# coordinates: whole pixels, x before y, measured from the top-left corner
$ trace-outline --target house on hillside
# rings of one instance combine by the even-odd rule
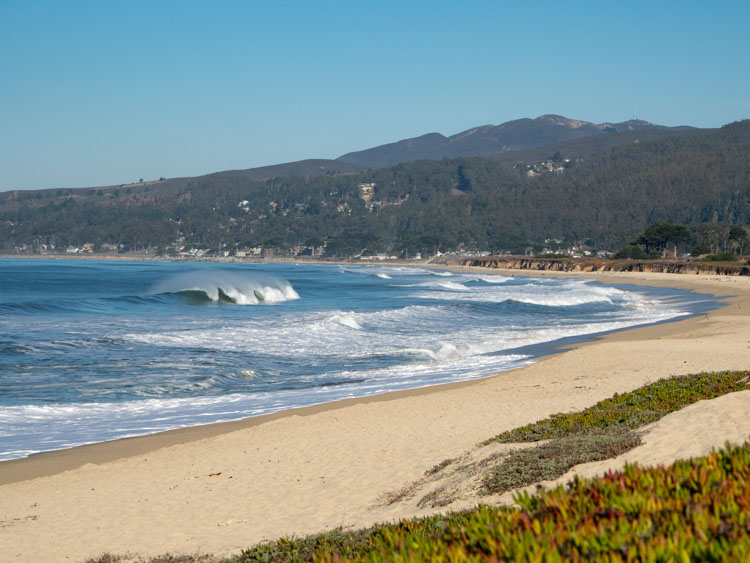
[[[364,204],[369,204],[372,199],[374,195],[374,189],[376,185],[375,183],[363,183],[358,185],[359,192],[360,198],[366,203]]]

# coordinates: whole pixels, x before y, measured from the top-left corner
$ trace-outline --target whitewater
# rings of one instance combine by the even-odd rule
[[[614,330],[683,318],[717,306],[713,298],[687,291],[602,285],[586,280],[512,277],[406,267],[273,264],[229,264],[2,259],[0,263],[0,460],[193,425],[232,420],[342,399],[479,378],[527,365],[560,345]]]

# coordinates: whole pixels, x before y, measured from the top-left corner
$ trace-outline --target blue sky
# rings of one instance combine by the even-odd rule
[[[415,1],[270,1],[108,0],[82,1],[0,0],[0,190],[95,186],[252,167],[310,158],[334,158],[344,153],[434,131],[449,135],[475,126],[552,113],[594,122],[626,120],[635,117],[662,124],[713,127],[750,116],[750,32],[750,1],[556,1],[429,2]]]

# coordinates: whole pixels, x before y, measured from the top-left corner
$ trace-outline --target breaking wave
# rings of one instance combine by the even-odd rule
[[[225,271],[199,271],[180,274],[169,278],[154,285],[151,290],[151,294],[177,294],[195,304],[206,302],[216,303],[220,302],[241,305],[255,305],[263,303],[277,303],[296,299],[300,297],[288,281],[253,272],[245,272],[241,273]]]
[[[331,320],[339,324],[350,328],[357,329],[362,329],[362,327],[357,320],[354,314],[350,312],[344,313],[337,313],[332,316]]]
[[[442,290],[463,291],[469,291],[469,288],[462,284],[457,282],[448,281],[440,282],[434,282],[431,281],[417,284],[416,287],[425,287],[430,288]],[[411,287],[415,287],[415,286],[408,286]]]
[[[517,296],[507,301],[531,305],[536,305],[550,307],[569,307],[588,304],[601,303],[612,304],[612,300],[608,297],[604,295],[592,295],[553,295],[533,297],[523,296]]]

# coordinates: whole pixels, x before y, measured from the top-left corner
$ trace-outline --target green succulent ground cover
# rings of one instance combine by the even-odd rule
[[[712,399],[730,392],[747,389],[745,384],[750,377],[750,371],[725,371],[679,376],[661,380],[624,394],[616,395],[579,412],[555,414],[539,422],[521,427],[498,435],[493,440],[506,443],[523,442],[532,442],[580,433],[584,433],[589,429],[623,428],[632,430],[657,420],[668,414],[703,399]]]
[[[571,485],[532,496],[524,494],[515,497],[520,508],[481,507],[468,512],[400,522],[353,533],[329,533],[298,540],[284,540],[245,551],[232,561],[336,561],[349,560],[380,561],[570,561],[593,560],[616,561],[699,561],[750,560],[750,443],[741,447],[731,446],[702,458],[678,462],[667,468],[641,468],[633,465],[595,480],[574,480]]]
[[[642,468],[634,465],[593,480],[575,479],[571,484],[533,495],[524,492],[514,497],[519,508],[483,506],[470,511],[403,521],[353,532],[335,531],[299,539],[284,539],[252,548],[225,562],[330,561],[360,560],[367,561],[577,561],[584,560],[629,561],[750,560],[750,441],[741,446],[727,446],[722,450],[701,458],[677,462],[670,467]],[[613,397],[579,413],[555,415],[541,422],[499,435],[495,440],[511,442],[546,440],[564,455],[582,447],[576,441],[596,443],[594,450],[616,452],[624,446],[611,443],[612,436],[630,436],[634,429],[694,402],[745,389],[750,372],[721,372],[677,377],[660,381],[629,393]],[[211,560],[197,557],[173,557],[166,555],[151,562],[187,562]],[[526,464],[547,463],[553,455],[527,459]],[[90,562],[107,563],[120,559],[106,554]]]
[[[497,494],[532,484],[539,481],[556,479],[578,464],[613,458],[639,445],[640,439],[637,429],[699,400],[715,398],[730,392],[745,389],[750,372],[716,372],[682,376],[660,380],[631,392],[606,399],[580,412],[556,414],[539,422],[503,433],[488,442],[496,441],[506,443],[548,441],[536,447],[513,452],[489,470],[483,479],[484,492]]]

